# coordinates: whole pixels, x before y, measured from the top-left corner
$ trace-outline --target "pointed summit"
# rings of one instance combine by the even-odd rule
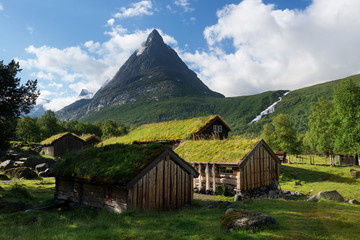
[[[196,73],[189,69],[174,50],[164,42],[162,37],[155,28],[149,35],[144,45],[133,53],[111,80],[96,93],[90,103],[84,106],[84,110],[83,115],[109,106],[125,104],[131,102],[145,100],[157,100],[188,96],[197,97],[211,97],[224,98],[222,94],[212,91],[197,77]]]
[[[165,44],[162,37],[156,29],[154,29],[149,35],[146,41],[146,46],[148,46],[152,43],[161,43]]]

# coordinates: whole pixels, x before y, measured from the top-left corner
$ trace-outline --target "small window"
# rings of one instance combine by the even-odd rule
[[[222,125],[213,125],[213,132],[216,133],[221,133],[222,131]]]
[[[104,186],[103,189],[103,199],[106,201],[112,201],[112,189],[108,186]]]
[[[232,167],[220,167],[219,169],[219,173],[222,174],[233,174],[233,170]]]

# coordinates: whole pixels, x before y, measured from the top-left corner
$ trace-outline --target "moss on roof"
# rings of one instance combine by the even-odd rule
[[[94,147],[85,149],[81,152],[68,154],[62,159],[57,161],[54,167],[54,171],[55,175],[60,176],[76,177],[91,181],[91,180],[104,182],[125,184],[131,180],[143,169],[164,151],[167,147],[161,144],[137,145],[114,144],[103,147]]]
[[[111,138],[103,141],[103,145],[118,143],[131,143],[135,141],[141,142],[158,141],[168,141],[175,140],[190,139],[199,131],[214,119],[216,116],[213,115],[211,116],[195,118],[184,120],[179,120],[164,122],[143,125],[130,132],[128,135],[120,137]]]
[[[80,137],[73,133],[67,132],[63,132],[65,133],[60,133],[52,136],[40,142],[40,144],[44,146],[49,145],[51,145],[57,140],[68,134],[71,134],[76,137],[80,138]]]
[[[237,138],[222,140],[199,140],[195,141],[189,140],[182,142],[180,145],[175,151],[180,157],[184,159],[188,162],[212,162],[235,163],[240,163],[247,153],[255,146],[259,139],[247,139],[239,137],[235,137]]]

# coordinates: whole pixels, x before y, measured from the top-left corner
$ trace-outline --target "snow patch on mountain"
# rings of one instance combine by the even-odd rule
[[[250,122],[249,124],[258,122],[261,118],[274,112],[275,110],[276,105],[283,99],[281,98],[287,95],[287,94],[291,92],[289,91],[287,92],[281,97],[279,97],[279,100],[270,105],[270,106],[263,111]]]

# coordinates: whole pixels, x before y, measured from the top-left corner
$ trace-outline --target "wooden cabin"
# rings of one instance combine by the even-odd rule
[[[81,150],[85,144],[85,141],[75,134],[69,132],[65,132],[63,133],[57,134],[45,140],[40,143],[43,147],[44,154],[55,157],[62,156],[69,152],[75,152]]]
[[[82,135],[80,138],[85,141],[85,145],[88,146],[92,146],[101,142],[102,142],[102,140],[94,134],[85,134],[87,135]]]
[[[247,140],[238,138],[221,141],[215,140],[189,141],[184,142],[175,150],[179,155],[194,166],[199,172],[198,178],[194,179],[194,186],[201,191],[212,192],[216,192],[216,187],[224,185],[234,194],[244,191],[272,185],[279,180],[279,172],[280,160],[266,143],[264,140]]]
[[[159,210],[180,208],[187,204],[191,204],[193,200],[193,178],[199,177],[197,171],[188,163],[167,147],[161,144],[137,145],[128,145],[116,144],[103,147],[88,148],[77,154],[66,159],[57,162],[54,169],[56,179],[55,196],[55,200],[66,200],[80,205],[98,208],[104,208],[110,211],[120,213],[128,209],[155,209]]]
[[[207,139],[211,138],[226,139],[231,130],[223,120],[218,116],[209,116],[207,117],[202,117],[189,119],[147,124],[140,126],[125,136],[110,139],[103,142],[105,146],[108,142],[115,143],[124,143],[129,144],[133,143],[138,144],[146,144],[156,142],[173,146],[174,150],[182,140],[191,139],[195,140],[200,139]]]
[[[286,158],[286,152],[284,151],[276,151],[275,153],[279,159],[280,161],[280,163],[288,163],[287,159]]]

